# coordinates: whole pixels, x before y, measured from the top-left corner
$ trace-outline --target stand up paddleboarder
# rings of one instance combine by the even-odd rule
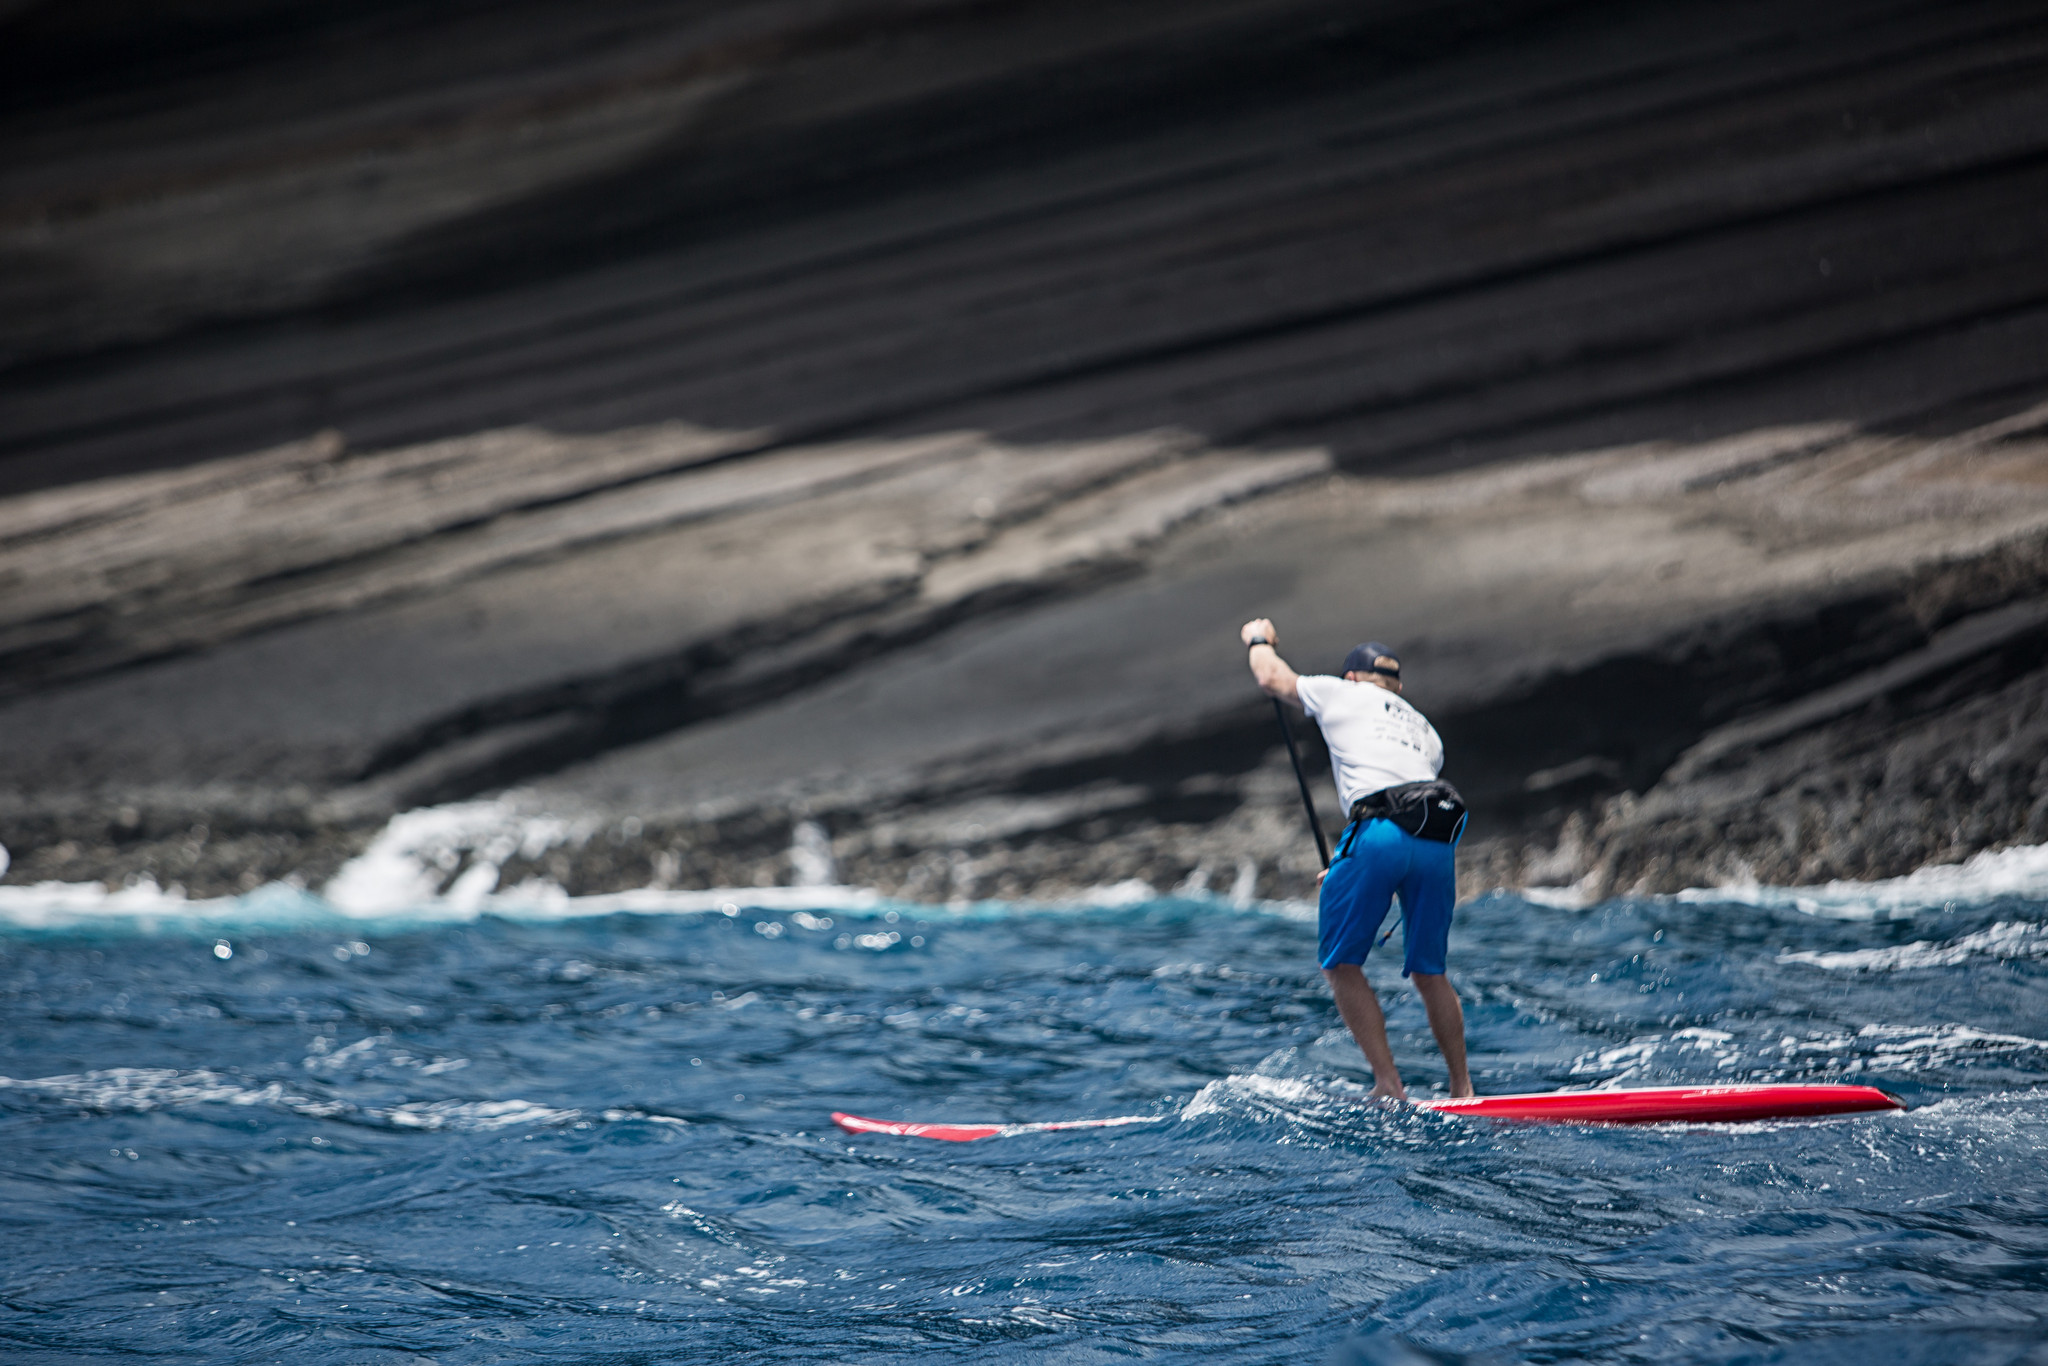
[[[1342,1017],[1374,1071],[1374,1096],[1407,1098],[1387,1037],[1383,1011],[1361,968],[1397,894],[1402,904],[1405,953],[1404,971],[1423,999],[1433,1034],[1446,1060],[1452,1097],[1471,1097],[1461,1004],[1444,971],[1455,897],[1455,843],[1463,832],[1466,808],[1453,787],[1438,780],[1443,758],[1441,740],[1424,716],[1402,698],[1399,657],[1378,641],[1359,645],[1346,656],[1341,677],[1297,674],[1278,654],[1275,624],[1262,617],[1240,628],[1253,676],[1268,696],[1301,708],[1318,723],[1330,752],[1337,789],[1350,816],[1322,882],[1319,902],[1320,963]]]

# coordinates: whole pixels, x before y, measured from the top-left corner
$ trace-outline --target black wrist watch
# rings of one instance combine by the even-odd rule
[[[1256,636],[1247,642],[1247,649],[1263,645],[1271,646],[1272,642],[1263,636]]]

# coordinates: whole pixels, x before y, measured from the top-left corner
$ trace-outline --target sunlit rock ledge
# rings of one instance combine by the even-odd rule
[[[2044,834],[2043,622],[2048,620],[2048,409],[2032,409],[1938,439],[1907,439],[1826,423],[1555,456],[1409,480],[1334,474],[1321,451],[1281,455],[1207,450],[1181,433],[1026,451],[977,435],[799,449],[741,462],[700,462],[696,432],[617,437],[682,456],[608,494],[564,499],[553,484],[526,510],[467,520],[478,461],[554,440],[534,432],[383,454],[306,482],[298,451],[64,492],[13,501],[18,605],[102,573],[97,602],[138,604],[88,619],[46,617],[41,681],[8,704],[10,881],[150,875],[205,891],[329,873],[397,810],[511,788],[517,810],[569,818],[588,835],[503,861],[503,877],[543,877],[577,892],[791,882],[793,829],[809,823],[842,879],[913,898],[1048,895],[1119,881],[1299,894],[1317,865],[1270,714],[1248,683],[1234,626],[1257,612],[1281,622],[1283,651],[1305,669],[1327,669],[1357,635],[1399,641],[1413,699],[1436,720],[1475,813],[1466,888],[1529,882],[1659,890],[1743,877],[1783,882],[1886,876]],[[323,527],[278,549],[327,562],[272,575],[222,529],[253,496]],[[380,501],[350,484],[419,479],[417,495]],[[348,506],[403,509],[402,522],[344,516]],[[177,641],[241,619],[267,628]]]

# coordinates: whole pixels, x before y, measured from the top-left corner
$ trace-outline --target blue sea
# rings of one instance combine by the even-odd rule
[[[1312,1362],[2043,1362],[2048,1326],[2048,883],[2041,851],[2021,850],[1936,875],[1865,888],[1725,891],[1579,905],[1556,893],[1485,895],[1460,907],[1451,945],[1481,1091],[1774,1079],[1871,1082],[1907,1100],[1906,1114],[1731,1126],[1543,1126],[1458,1119],[1366,1101],[1366,1071],[1317,974],[1309,908],[1115,890],[1067,905],[911,906],[834,888],[572,900],[513,890],[451,898],[426,884],[373,908],[282,886],[224,902],[58,887],[5,889],[0,932],[0,1357],[11,1363]],[[1128,1116],[1146,1123],[955,1144],[839,1132],[833,1110],[886,1119],[1009,1122]],[[1398,977],[1398,939],[1372,968],[1411,1089],[1425,1095],[1445,1080],[1417,999]]]

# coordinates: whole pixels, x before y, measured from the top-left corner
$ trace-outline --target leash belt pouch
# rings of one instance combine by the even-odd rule
[[[1462,835],[1469,814],[1461,795],[1450,783],[1438,780],[1396,785],[1370,794],[1355,803],[1350,814],[1353,820],[1377,818],[1387,819],[1413,836],[1439,842],[1455,844]]]

